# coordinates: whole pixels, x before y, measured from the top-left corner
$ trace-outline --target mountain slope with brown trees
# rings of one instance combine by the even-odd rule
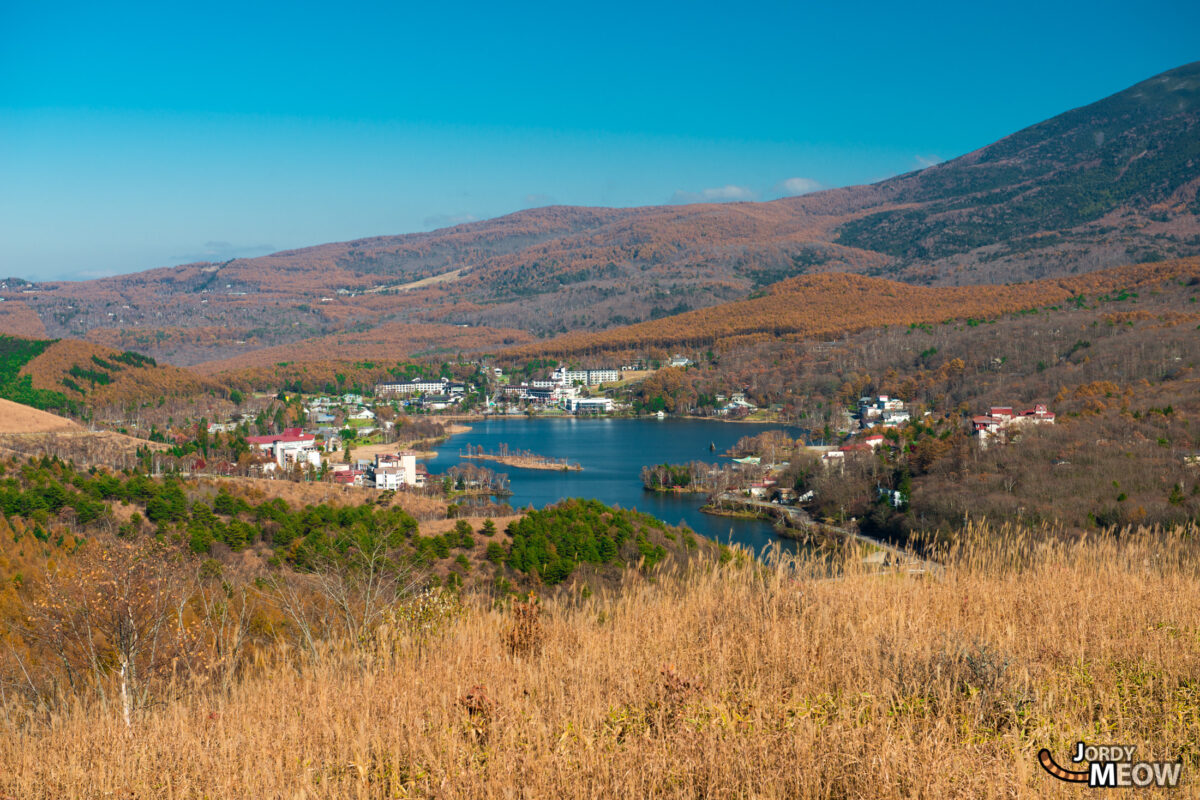
[[[988,317],[1061,302],[1080,294],[1123,290],[1180,279],[1191,280],[1200,277],[1200,257],[1167,262],[1121,267],[1069,278],[1056,278],[1011,285],[963,287],[919,287],[880,278],[841,273],[799,277],[780,282],[756,298],[693,311],[664,319],[591,333],[571,333],[546,342],[521,346],[505,353],[512,358],[593,356],[603,353],[637,354],[652,349],[727,347],[778,338],[797,339],[830,337],[877,326],[921,324],[959,318]]]
[[[0,334],[4,334],[21,337],[42,338],[46,337],[46,330],[40,318],[29,306],[22,302],[14,300],[8,300],[0,304]]]
[[[88,342],[76,340],[58,340],[51,342],[37,342],[40,352],[21,367],[18,374],[19,379],[28,381],[34,391],[63,398],[66,402],[53,407],[83,414],[85,418],[96,420],[127,418],[129,410],[141,407],[160,409],[167,413],[189,407],[202,397],[215,401],[230,394],[225,387],[181,368],[157,363],[152,359],[131,351],[122,352]]]
[[[491,351],[533,341],[533,336],[522,330],[425,324],[386,323],[366,331],[339,333],[253,351],[227,359],[199,364],[194,370],[206,375],[295,362],[356,361],[396,361],[406,358],[420,358],[469,352]]]

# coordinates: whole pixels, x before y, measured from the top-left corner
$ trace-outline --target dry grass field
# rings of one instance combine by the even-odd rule
[[[0,746],[0,796],[25,798],[762,797],[842,798],[1079,796],[1079,790],[1046,775],[1034,759],[1045,746],[1064,764],[1074,742],[1135,744],[1140,758],[1183,761],[1183,797],[1200,795],[1200,596],[1194,528],[1165,533],[1140,530],[1067,544],[1020,530],[970,531],[936,576],[867,572],[851,554],[834,580],[824,562],[804,561],[793,570],[731,565],[650,580],[633,579],[619,595],[545,602],[538,619],[477,601],[451,617],[421,647],[402,637],[393,649],[328,642],[316,660],[283,653],[259,661],[227,692],[183,687],[135,716],[128,729],[115,709],[76,702],[42,714],[6,704]]]
[[[0,398],[0,454],[31,456],[47,455],[73,459],[82,465],[102,465],[125,467],[135,464],[137,449],[163,450],[167,445],[147,441],[109,431],[90,431],[72,420]]]
[[[373,489],[316,482],[298,482],[249,477],[231,476],[227,477],[204,477],[198,479],[196,485],[207,488],[214,493],[221,489],[256,503],[272,498],[280,498],[296,509],[310,505],[325,504],[333,506],[355,506],[367,503],[380,503],[381,493]],[[445,520],[447,502],[439,496],[429,496],[407,491],[394,492],[383,504],[402,508],[418,520]]]
[[[78,431],[83,429],[76,423],[63,417],[6,400],[0,398],[0,434],[21,434]]]
[[[109,431],[91,431],[82,429],[35,433],[0,434],[0,453],[28,456],[48,456],[74,460],[82,466],[105,466],[126,469],[137,463],[137,450],[163,451],[167,449],[167,445]]]

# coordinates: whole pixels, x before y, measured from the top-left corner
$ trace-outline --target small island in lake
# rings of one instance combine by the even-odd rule
[[[514,467],[526,469],[564,471],[582,471],[583,467],[578,463],[571,464],[565,459],[555,459],[543,456],[527,451],[509,451],[507,444],[501,444],[497,453],[486,452],[482,446],[473,447],[469,445],[465,451],[460,451],[460,458],[488,460]]]

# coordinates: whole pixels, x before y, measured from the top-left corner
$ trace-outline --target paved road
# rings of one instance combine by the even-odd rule
[[[908,551],[890,544],[869,537],[857,531],[841,527],[817,523],[804,509],[750,498],[726,491],[716,497],[717,502],[726,502],[743,506],[765,510],[774,515],[784,517],[792,527],[801,528],[817,527],[824,531],[830,531],[864,545],[884,551],[910,572],[931,572],[940,574],[942,567],[935,562],[923,559]]]

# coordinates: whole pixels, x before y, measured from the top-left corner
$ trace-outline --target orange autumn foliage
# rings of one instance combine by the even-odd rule
[[[1167,280],[1190,279],[1200,275],[1200,257],[1173,261],[1120,267],[1068,278],[1054,278],[1002,286],[922,287],[848,273],[831,273],[797,277],[773,285],[763,296],[595,333],[570,333],[550,341],[510,349],[506,354],[518,358],[545,355],[563,357],[590,353],[637,351],[652,347],[665,348],[730,347],[773,338],[820,338],[885,325],[906,325],[973,317],[988,318],[1025,309],[1065,302],[1073,297],[1160,284]]]

